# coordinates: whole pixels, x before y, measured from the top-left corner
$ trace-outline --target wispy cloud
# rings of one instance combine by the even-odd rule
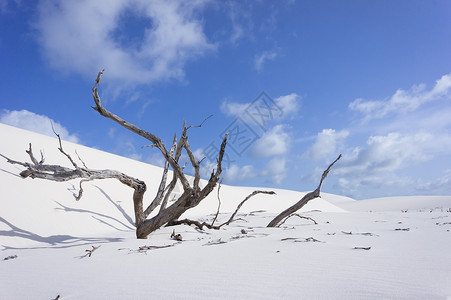
[[[426,133],[419,133],[411,135],[405,135],[395,132],[382,136],[373,136],[369,137],[366,146],[354,148],[352,152],[348,153],[336,170],[337,174],[355,177],[364,177],[365,175],[378,174],[382,175],[388,172],[392,172],[419,162],[423,162],[431,157],[432,149],[428,149],[430,144],[433,140],[433,135]]]
[[[415,182],[414,177],[421,178],[421,174],[411,174],[411,176],[401,175],[401,171],[413,166],[428,162],[438,155],[446,155],[451,147],[451,135],[436,135],[432,133],[422,132],[411,134],[404,134],[397,132],[393,132],[383,136],[370,136],[365,147],[357,147],[347,152],[340,163],[333,172],[339,177],[338,185],[347,193],[364,189],[365,188],[384,188],[386,189],[410,186],[412,191],[420,187],[419,182]],[[433,181],[425,182],[420,179],[418,179],[422,184],[422,189],[426,190],[428,186],[433,186]]]
[[[344,139],[348,137],[349,131],[345,130],[337,131],[333,129],[323,129],[317,136],[315,142],[311,148],[307,151],[307,155],[314,160],[325,159],[330,160],[333,156],[337,154],[336,152],[342,150],[343,146]]]
[[[69,134],[69,132],[64,126],[50,118],[44,115],[40,115],[26,110],[15,111],[3,110],[0,115],[0,123],[2,123],[38,133],[53,137],[55,137],[55,132],[54,134],[52,127],[52,123],[55,130],[61,137],[64,140],[75,143],[80,143],[79,138],[73,134]]]
[[[417,184],[416,185],[416,190],[422,193],[435,193],[450,194],[451,192],[451,169],[446,169],[442,175],[438,177],[431,180],[421,180],[423,179],[418,180]]]
[[[282,155],[287,153],[289,148],[290,140],[290,136],[285,130],[284,126],[279,124],[275,126],[270,130],[263,134],[263,136],[257,140],[250,150],[251,155],[255,157],[269,157],[277,155]]]
[[[264,65],[267,61],[273,60],[277,57],[277,53],[273,51],[263,51],[265,52],[256,55],[254,61],[255,70],[260,71],[263,69]]]
[[[55,2],[51,1],[41,1],[39,8],[39,17],[35,26],[39,33],[39,41],[45,57],[53,67],[64,72],[74,72],[91,76],[104,67],[107,71],[110,78],[123,84],[138,83],[145,83],[173,78],[180,79],[184,77],[184,65],[188,60],[196,58],[208,51],[215,49],[215,45],[208,42],[203,30],[201,20],[197,17],[196,12],[204,8],[208,1],[187,1],[101,0],[97,1],[81,0],[76,2],[70,1]],[[135,45],[123,45],[115,36],[115,31],[124,23],[119,21],[126,16],[133,18],[143,18],[147,24],[141,40]]]
[[[415,85],[409,90],[398,89],[388,100],[365,100],[360,97],[349,104],[349,109],[360,112],[364,116],[363,120],[368,121],[372,119],[382,118],[393,113],[399,114],[411,112],[417,109],[423,104],[450,96],[451,86],[451,74],[447,74],[440,78],[432,89],[426,91],[426,86],[423,84]]]
[[[256,175],[252,166],[250,165],[239,166],[235,164],[233,164],[227,168],[226,169],[224,173],[224,179],[226,183],[231,183],[242,182],[245,180],[251,179],[255,177]]]
[[[278,114],[274,114],[271,118],[277,121],[292,116],[298,112],[300,107],[301,99],[299,95],[295,93],[290,94],[281,96],[273,99],[275,106],[282,112]],[[252,102],[243,102],[245,103],[231,102],[226,100],[221,103],[220,109],[223,113],[228,116],[239,117],[246,118],[246,109],[252,105]]]
[[[449,179],[447,174],[440,178],[426,180],[421,178],[433,178],[434,174],[427,173],[430,168],[424,167],[424,173],[406,171],[410,168],[419,168],[426,164],[437,162],[438,157],[447,157],[451,148],[451,135],[449,130],[451,123],[449,116],[450,110],[447,104],[451,97],[451,74],[447,74],[438,79],[433,87],[428,90],[425,84],[416,85],[407,90],[399,89],[391,96],[383,100],[371,100],[356,99],[349,104],[349,109],[360,113],[362,117],[362,125],[357,128],[349,128],[350,134],[357,131],[359,136],[367,132],[369,136],[365,144],[357,147],[346,147],[344,143],[345,135],[341,136],[342,146],[344,150],[344,156],[333,172],[339,177],[337,185],[346,193],[356,195],[369,188],[378,189],[384,189],[388,193],[393,192],[398,193],[424,191],[436,187],[435,193],[446,190],[442,188]],[[325,148],[319,145],[324,144],[334,145],[334,133],[325,130],[319,135],[315,144],[309,152],[314,159],[316,153],[321,153],[321,149],[329,149],[334,147]],[[348,138],[346,142],[357,142]]]

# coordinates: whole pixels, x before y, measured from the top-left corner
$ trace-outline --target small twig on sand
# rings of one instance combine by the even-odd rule
[[[312,237],[307,237],[309,238],[285,238],[281,239],[281,241],[285,241],[292,240],[294,242],[316,242],[325,243],[323,242],[318,240]]]
[[[368,232],[364,233],[358,233],[348,232],[342,231],[343,234],[350,235],[357,235],[372,236],[379,236],[379,235]]]
[[[100,244],[99,246],[95,247],[97,246],[92,246],[92,249],[88,249],[84,251],[87,252],[84,256],[80,257],[82,258],[87,257],[91,257],[91,256],[95,250],[96,250],[102,246]]]
[[[369,250],[372,248],[370,247],[354,247],[354,249],[361,250]]]
[[[302,216],[296,213],[294,213],[286,217],[283,221],[279,223],[276,227],[279,227],[285,223],[287,219],[291,217],[296,216],[303,219],[311,220],[316,225],[318,224],[313,218]]]
[[[177,234],[176,235],[175,230],[174,228],[172,235],[171,233],[171,238],[178,241],[182,241],[183,239],[181,234]]]
[[[12,256],[9,256],[3,259],[3,261],[14,259],[15,259],[19,256],[15,255],[10,255]]]

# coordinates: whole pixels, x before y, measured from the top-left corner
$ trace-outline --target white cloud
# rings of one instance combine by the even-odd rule
[[[224,5],[224,12],[230,20],[230,27],[228,23],[224,32],[227,36],[228,41],[233,45],[237,45],[241,39],[253,39],[253,28],[254,26],[251,6],[252,8],[252,3],[248,3],[244,1],[216,1],[215,4]]]
[[[281,184],[284,178],[286,177],[287,173],[286,163],[286,159],[282,157],[276,157],[267,163],[265,170],[262,172],[262,176],[269,177],[271,183],[276,184]]]
[[[183,69],[186,62],[203,54],[216,47],[209,43],[203,31],[202,22],[196,17],[196,12],[204,8],[207,1],[157,1],[133,0],[63,1],[57,2],[46,0],[40,2],[38,20],[35,25],[39,33],[39,40],[45,56],[53,67],[64,72],[75,72],[92,77],[105,67],[108,77],[120,83],[148,83],[154,81],[174,78],[181,79],[184,75]],[[143,24],[147,24],[142,37],[136,44],[128,45],[123,45],[117,34],[119,27],[124,24],[123,20],[126,16],[136,19],[144,20]]]
[[[283,125],[277,125],[265,133],[262,137],[258,139],[252,147],[250,152],[252,156],[259,157],[267,157],[284,154],[288,152],[290,141],[290,137],[284,130]]]
[[[262,106],[264,114],[268,109],[273,109],[270,119],[279,120],[281,119],[297,113],[299,109],[300,105],[300,96],[295,93],[290,94],[281,96],[276,98],[271,101],[268,101]],[[255,105],[255,102],[244,102],[246,103],[229,102],[226,100],[221,103],[220,109],[223,113],[228,116],[242,117],[245,120],[250,119],[246,111],[251,105]],[[265,105],[269,105],[271,107],[265,107]],[[273,101],[275,103],[270,103]]]
[[[414,86],[409,90],[398,89],[388,100],[383,100],[367,101],[360,98],[355,100],[349,104],[349,109],[362,113],[364,116],[364,121],[384,117],[391,113],[405,113],[413,111],[417,109],[422,105],[428,102],[435,101],[446,97],[450,98],[451,84],[451,73],[443,76],[438,80],[436,82],[435,86],[430,90],[426,90],[426,86],[422,84]]]
[[[247,109],[250,104],[251,103],[245,103],[227,102],[227,100],[226,100],[221,103],[221,104],[220,108],[223,113],[228,116],[237,116],[244,115],[245,110]]]
[[[281,96],[275,99],[275,101],[278,107],[280,107],[283,112],[283,114],[289,115],[290,114],[294,114],[298,112],[300,104],[300,96],[295,93],[291,93],[291,94],[283,96]]]
[[[61,139],[71,142],[75,143],[79,143],[79,138],[75,135],[71,135],[66,128],[59,123],[44,115],[39,115],[29,111],[25,110],[18,111],[14,111],[4,110],[0,116],[0,123],[6,124],[27,130],[53,137],[55,137],[55,134],[52,129],[52,123],[55,130],[61,137]]]
[[[335,155],[338,150],[342,148],[342,144],[344,140],[350,133],[346,130],[342,130],[337,132],[333,129],[323,129],[322,132],[318,133],[316,140],[313,146],[309,149],[308,154],[311,159],[315,160],[324,159],[328,159],[328,160],[332,159],[332,156]]]
[[[336,186],[340,189],[342,193],[352,197],[358,198],[367,197],[373,193],[371,192],[376,192],[378,196],[382,197],[385,196],[401,195],[413,190],[411,186],[416,183],[410,177],[400,177],[393,173],[388,173],[383,176],[369,175],[359,178],[339,178]]]
[[[255,68],[257,71],[261,71],[266,61],[270,60],[274,60],[277,56],[277,53],[273,51],[264,51],[264,52],[255,56],[254,63]]]
[[[417,190],[423,193],[431,193],[431,192],[435,193],[450,194],[451,192],[451,169],[447,169],[442,176],[439,177],[432,180],[418,180],[416,187]]]
[[[255,174],[253,170],[253,167],[250,165],[239,166],[235,164],[233,164],[225,170],[224,175],[224,180],[228,183],[239,182],[245,180],[250,179],[255,177]]]
[[[228,15],[231,21],[231,25],[232,31],[230,37],[230,41],[232,44],[236,44],[239,40],[245,36],[245,31],[239,19],[240,14],[243,14],[244,11],[242,7],[236,7],[240,4],[235,2],[230,1],[226,3]]]
[[[451,135],[441,134],[434,134],[422,132],[411,134],[401,134],[398,132],[393,132],[383,136],[372,136],[368,139],[366,147],[361,148],[357,147],[350,152],[344,155],[340,162],[332,172],[340,177],[337,185],[346,193],[359,196],[365,190],[372,189],[390,191],[398,193],[407,187],[408,191],[421,190],[426,191],[436,185],[438,192],[439,186],[443,191],[449,176],[445,176],[434,181],[425,181],[420,179],[414,180],[415,177],[420,178],[425,174],[408,173],[408,175],[403,174],[403,170],[415,165],[419,166],[433,159],[437,155],[448,155],[451,144]]]
[[[440,150],[434,146],[430,147],[434,141],[434,136],[427,133],[419,133],[408,135],[403,135],[397,132],[393,132],[385,136],[371,136],[367,142],[366,148],[356,148],[350,153],[343,157],[341,164],[336,169],[336,174],[354,177],[363,177],[375,175],[386,176],[388,172],[393,172],[419,162],[423,162],[431,158],[435,150]]]

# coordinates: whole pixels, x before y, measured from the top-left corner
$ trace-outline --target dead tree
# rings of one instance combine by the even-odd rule
[[[329,166],[323,173],[319,184],[317,188],[313,191],[308,193],[300,200],[295,204],[288,208],[282,212],[271,221],[267,226],[268,227],[275,227],[285,218],[289,216],[297,211],[307,204],[310,200],[320,197],[320,193],[321,187],[323,182],[327,176],[332,166],[341,158],[341,153],[336,160],[332,163]]]
[[[94,170],[87,168],[85,164],[81,167],[63,149],[60,137],[58,136],[60,152],[66,156],[72,164],[73,168],[44,164],[44,158],[41,152],[41,161],[36,160],[30,143],[28,152],[32,163],[15,161],[1,154],[9,163],[21,165],[26,169],[19,174],[23,177],[37,178],[61,182],[80,178],[79,191],[77,201],[82,197],[83,191],[82,184],[88,181],[113,178],[134,189],[133,197],[136,231],[137,238],[146,238],[149,234],[170,222],[178,219],[187,210],[196,206],[209,195],[216,185],[222,171],[222,162],[227,141],[227,134],[223,139],[217,159],[216,170],[213,170],[208,181],[202,189],[200,185],[200,163],[194,156],[189,144],[187,132],[192,126],[188,126],[184,123],[181,136],[178,140],[175,134],[171,148],[167,149],[162,140],[153,134],[143,130],[103,108],[98,92],[102,71],[98,75],[92,90],[92,94],[95,105],[93,109],[103,116],[114,121],[125,128],[145,138],[151,142],[153,147],[157,148],[166,160],[161,181],[156,196],[145,210],[143,204],[143,197],[146,191],[146,184],[142,181],[115,170]],[[183,171],[184,167],[179,165],[179,160],[183,151],[187,154],[194,171],[194,179],[192,185]],[[168,206],[168,200],[178,181],[183,186],[183,192],[174,203]],[[167,181],[169,167],[173,169],[172,181],[167,185]],[[149,215],[159,207],[159,213],[148,219]]]

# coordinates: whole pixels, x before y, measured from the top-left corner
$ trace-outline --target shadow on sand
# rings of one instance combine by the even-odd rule
[[[106,225],[116,230],[120,231],[124,231],[135,230],[135,225],[133,220],[121,206],[115,202],[111,198],[103,189],[96,185],[94,185],[106,198],[109,202],[115,206],[115,207],[122,215],[125,218],[126,222],[123,222],[118,219],[112,217],[104,214],[93,211],[88,210],[69,207],[64,205],[57,201],[55,201],[60,207],[54,209],[68,212],[87,213],[92,215],[93,218]],[[107,220],[116,222],[121,225],[127,229],[121,229],[108,222],[101,219],[99,217],[107,219]],[[70,190],[76,199],[77,195],[72,191],[77,189],[72,184],[72,188],[68,188],[69,192]]]
[[[115,242],[119,242],[123,240],[123,238],[92,238],[78,237],[67,235],[60,235],[42,236],[26,230],[20,228],[12,224],[5,219],[0,216],[0,222],[6,225],[12,229],[8,230],[0,230],[0,236],[17,237],[26,239],[32,241],[42,243],[47,245],[31,247],[13,247],[2,245],[3,249],[1,250],[18,249],[29,249],[52,248],[67,248],[84,245],[90,245],[94,243],[98,244]]]

